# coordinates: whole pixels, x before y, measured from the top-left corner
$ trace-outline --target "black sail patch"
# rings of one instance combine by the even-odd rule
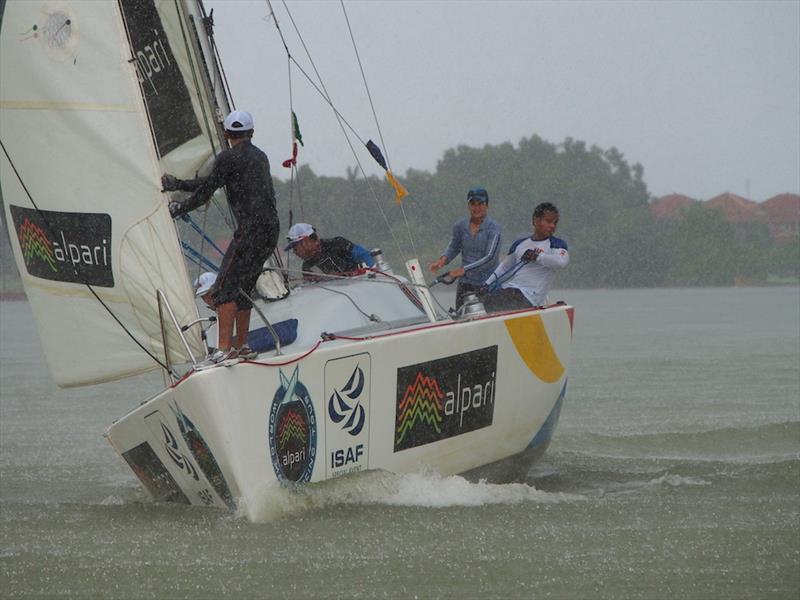
[[[153,0],[127,0],[120,3],[132,47],[133,60],[151,121],[159,154],[163,156],[202,133],[183,76],[173,53],[171,44],[162,24],[161,18]],[[168,3],[161,3],[165,10],[173,10]]]
[[[87,284],[102,287],[114,287],[112,263],[112,220],[110,215],[103,213],[85,213],[36,210],[10,205],[10,211],[25,267],[29,275],[54,281]]]

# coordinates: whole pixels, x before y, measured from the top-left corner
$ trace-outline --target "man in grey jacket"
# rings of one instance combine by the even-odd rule
[[[500,225],[488,217],[488,192],[483,188],[474,188],[469,190],[467,197],[470,216],[456,222],[453,227],[451,242],[441,257],[428,268],[434,273],[450,262],[460,253],[462,257],[462,266],[447,273],[448,278],[458,279],[456,298],[456,309],[460,308],[464,295],[477,291],[497,266],[501,237]]]

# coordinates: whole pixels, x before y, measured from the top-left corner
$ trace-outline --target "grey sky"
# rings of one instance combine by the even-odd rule
[[[616,146],[630,163],[641,162],[650,193],[658,196],[677,191],[704,200],[727,190],[760,201],[782,192],[800,193],[800,2],[482,2],[372,1],[347,2],[346,6],[394,172],[400,176],[410,168],[433,172],[446,149],[462,144],[477,146],[518,141],[533,134],[557,144],[567,136],[606,148]],[[289,154],[287,60],[264,0],[206,0],[207,9],[215,8],[216,36],[237,107],[254,113],[257,142],[271,156],[275,175],[285,179],[288,172],[279,165]],[[335,105],[364,140],[371,138],[380,143],[339,1],[306,1],[287,4]],[[295,67],[292,85],[294,104],[306,144],[299,158],[319,174],[341,176],[356,163],[329,108]],[[293,55],[309,73],[314,74],[281,1],[272,3]],[[356,148],[367,173],[378,172],[365,152]]]

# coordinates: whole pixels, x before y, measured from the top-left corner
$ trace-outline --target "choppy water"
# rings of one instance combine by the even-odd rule
[[[195,598],[798,598],[800,591],[800,290],[796,288],[570,291],[562,295],[577,306],[572,372],[561,420],[549,453],[522,484],[494,485],[429,474],[399,476],[371,473],[272,497],[257,524],[212,510],[153,504],[101,435],[107,425],[161,385],[158,375],[82,390],[58,390],[49,379],[26,302],[0,302],[1,348],[0,393],[0,597]]]

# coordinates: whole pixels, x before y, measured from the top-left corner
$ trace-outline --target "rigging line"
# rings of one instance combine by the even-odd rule
[[[509,280],[527,263],[522,260],[520,260],[505,272],[499,276],[495,276],[495,280],[491,284],[483,283],[493,290],[500,289],[501,284]]]
[[[374,119],[376,125],[388,166],[391,170],[391,163],[387,146],[383,137],[382,131],[365,74],[356,43],[347,12],[345,8],[344,1],[340,0],[340,2],[351,40],[359,67]]]
[[[287,73],[289,100],[290,116],[290,139],[292,142],[292,153],[294,159],[294,145],[296,142],[294,138],[293,102],[292,69],[291,70],[292,61],[284,41],[284,46],[287,52]],[[296,163],[292,162],[290,170],[288,219],[289,229],[294,223],[294,202]],[[302,202],[299,202],[300,207],[301,219],[305,220]],[[291,258],[291,252],[287,257],[287,265]],[[273,15],[277,27],[277,18]],[[297,181],[297,187],[299,193],[299,181]],[[283,42],[282,32],[281,37]]]
[[[161,367],[167,371],[171,370],[163,363],[136,338],[109,307],[99,296],[92,286],[88,282],[82,272],[77,269],[74,263],[72,263],[72,269],[76,277],[82,280],[82,282],[89,290],[94,297],[130,338],[138,346]],[[16,177],[28,198],[47,228],[50,235],[55,238],[54,232],[47,218],[34,200],[31,194],[23,180],[1,138],[0,139],[0,145]]]
[[[383,136],[382,131],[365,73],[349,19],[343,0],[340,0],[340,2],[360,71],[375,123],[389,170],[392,170],[388,149]],[[401,210],[411,244],[413,255],[417,257],[417,252],[413,233],[408,220],[404,206],[401,201],[400,206]]]
[[[282,31],[278,22],[277,16],[274,11],[270,0],[265,0],[271,14],[267,17],[272,19],[275,25],[282,43],[287,54],[287,56],[291,57],[291,54],[289,50]]]
[[[290,214],[289,225],[292,226],[293,205],[295,189],[297,189],[298,201],[300,208],[301,219],[305,218],[299,187],[300,183],[298,178],[297,184],[297,188],[295,188],[296,162],[296,158],[294,155],[294,145],[296,143],[294,127],[295,123],[295,118],[293,106],[293,98],[292,71],[291,67],[292,63],[289,57],[287,57],[287,70],[290,116],[290,139],[292,142],[293,161],[291,165],[290,172],[289,190],[290,194],[290,203],[289,210]]]
[[[207,16],[204,5],[200,2],[199,4],[203,19],[203,25],[208,39],[211,45],[214,56],[217,69],[222,76],[223,84],[223,88],[226,97],[233,109],[235,109],[235,104],[225,70],[224,69],[218,47],[216,43],[213,31],[213,8]]]
[[[374,189],[353,146],[352,142],[346,132],[343,123],[346,124],[356,138],[364,145],[366,144],[335,107],[328,93],[321,76],[318,71],[308,48],[286,4],[285,0],[282,0],[284,7],[310,63],[322,87],[322,91],[315,84],[293,57],[289,56],[298,68],[323,97],[332,109],[337,119],[339,125],[361,173],[367,183],[368,187],[377,206],[392,237],[399,255],[404,256],[399,242],[392,228]]]
[[[191,256],[188,253],[184,252],[184,257],[191,262],[199,267],[198,272],[199,274],[202,269],[202,263],[195,259]]]
[[[197,225],[191,218],[189,214],[186,214],[186,221],[199,233],[201,237],[199,254],[203,257],[205,250],[205,243],[207,237],[205,233],[208,221],[208,210],[203,211],[203,217],[202,230]],[[201,265],[199,263],[196,278],[199,278]],[[219,250],[213,242],[210,244],[215,247],[219,252]]]
[[[271,16],[279,33],[282,43],[289,59],[296,65],[298,69],[334,112],[361,143],[367,145],[350,124],[334,105],[328,96],[327,91],[323,91],[297,61],[289,50],[283,34],[271,4],[271,0],[266,0],[271,12]],[[308,50],[296,24],[284,0],[283,3],[285,9],[303,47],[316,72],[316,68]],[[317,76],[322,84],[321,78],[317,71]]]
[[[178,20],[183,41],[188,60],[196,94],[198,98],[203,118],[203,125],[215,156],[217,155],[217,144],[219,144],[219,139],[215,140],[208,126],[209,119],[203,99],[204,95],[198,80],[198,76],[196,66],[193,57],[189,40],[187,36],[186,27],[184,21],[185,17],[182,13],[178,5],[178,0],[174,0],[175,9],[178,16]],[[220,150],[222,149],[220,144]]]
[[[211,238],[205,231],[205,227],[202,228],[198,225],[194,221],[188,213],[182,217],[182,220],[186,222],[200,235],[201,235],[204,242],[208,242],[211,247],[215,250],[222,256],[224,256],[224,251],[217,246]],[[204,215],[205,220],[206,215]],[[201,249],[202,251],[202,244]]]
[[[388,280],[373,278],[362,279],[358,280],[368,283],[391,285],[403,285],[416,288],[431,287],[426,284],[418,284],[408,281],[404,281],[395,276],[367,267],[364,271],[376,274],[387,278]],[[353,280],[359,275],[340,275],[328,273],[321,273],[318,271],[307,271],[300,269],[291,269],[281,269],[287,273],[307,275],[310,275],[321,280],[330,280],[334,281],[349,280]],[[306,284],[317,284],[312,280],[305,280],[299,280]],[[274,270],[275,269],[268,268],[264,270]]]
[[[202,264],[211,269],[215,272],[219,272],[219,267],[210,260],[199,253],[186,242],[181,239],[181,244],[184,249],[184,255],[190,256],[198,261]]]
[[[400,202],[400,207],[409,237],[414,255],[414,256],[418,256],[417,252],[414,237],[407,216],[402,200]]]
[[[358,312],[362,314],[366,318],[370,321],[375,322],[379,322],[383,321],[376,315],[370,315],[363,311],[353,299],[350,295],[342,291],[329,288],[319,284],[317,284],[314,286],[333,293],[339,294],[344,296],[351,302]]]
[[[217,140],[208,126],[209,120],[214,121],[207,113],[205,103],[203,102],[204,94],[199,82],[195,63],[185,28],[183,15],[178,7],[178,0],[174,0],[182,37],[192,76],[195,89],[202,113],[203,117],[203,125],[210,143],[213,154],[216,156],[223,150],[222,144],[218,138]],[[233,232],[234,227],[231,222],[231,209],[229,205],[227,214],[219,204],[219,200],[212,197],[212,203],[217,207],[224,221]]]

